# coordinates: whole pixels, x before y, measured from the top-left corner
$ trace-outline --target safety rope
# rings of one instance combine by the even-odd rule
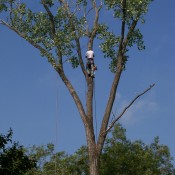
[[[56,149],[58,145],[58,123],[59,109],[59,81],[57,85],[57,80],[59,79],[57,73],[56,75],[56,82],[55,80],[56,84],[55,83],[56,91],[56,108],[55,123],[55,145],[54,143],[55,147],[55,167],[54,174],[56,175],[57,173],[57,160],[56,153]]]
[[[97,136],[98,124],[96,114],[96,99],[95,86],[95,79],[93,79],[93,86],[94,96],[93,94],[94,100],[94,113],[95,127],[95,139],[97,142]]]
[[[94,109],[93,107],[94,111],[93,110],[94,115],[95,129],[94,128],[95,132],[94,135],[95,133],[95,140],[97,140],[97,135],[98,125],[96,113],[96,100],[95,85],[95,79],[93,79],[93,93],[94,91],[93,95],[93,99]],[[87,84],[85,79],[85,100],[86,98],[87,88]]]

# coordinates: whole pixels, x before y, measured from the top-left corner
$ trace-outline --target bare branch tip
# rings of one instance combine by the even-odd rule
[[[156,85],[155,83],[154,83],[150,85],[150,89]]]

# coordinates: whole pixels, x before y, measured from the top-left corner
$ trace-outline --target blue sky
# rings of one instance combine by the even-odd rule
[[[67,90],[56,73],[48,63],[46,59],[42,58],[37,50],[20,38],[14,33],[8,30],[4,27],[0,25],[0,78],[1,82],[0,91],[0,132],[6,133],[11,126],[14,132],[14,140],[18,141],[25,146],[28,147],[34,144],[39,145],[45,145],[51,142],[55,144],[58,151],[63,150],[71,154],[82,145],[86,143],[83,125],[76,107]],[[175,23],[173,22],[175,18],[175,0],[160,0],[154,2],[150,7],[149,12],[146,17],[146,23],[141,27],[146,47],[146,50],[140,52],[135,49],[130,50],[130,57],[128,62],[126,71],[123,73],[119,87],[117,96],[118,98],[114,105],[113,112],[120,113],[125,106],[139,93],[148,87],[151,83],[156,83],[155,87],[143,97],[138,100],[127,112],[120,121],[127,131],[127,135],[131,140],[140,139],[148,144],[152,142],[155,136],[159,136],[162,144],[168,145],[174,158],[175,156],[175,140],[174,136],[175,130],[175,82],[174,78],[175,72],[175,61],[174,57],[175,53]],[[96,54],[96,63],[98,67],[95,80],[96,113],[97,121],[97,130],[99,129],[113,76],[108,69],[108,61],[104,59],[99,49],[98,45],[95,45],[94,50]],[[69,65],[67,65],[69,76],[83,101],[84,101],[86,87],[79,70],[71,70]],[[105,15],[101,15],[101,20],[106,20],[111,24]],[[82,51],[85,53],[85,47]]]

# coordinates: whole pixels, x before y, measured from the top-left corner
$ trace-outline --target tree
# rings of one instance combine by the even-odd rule
[[[143,174],[144,175],[166,175],[175,174],[175,169],[172,163],[172,158],[170,155],[169,148],[165,145],[161,145],[159,142],[159,138],[155,137],[153,142],[149,145],[147,145],[140,140],[137,140],[132,142],[126,138],[125,129],[121,127],[121,125],[117,124],[119,125],[115,125],[114,129],[112,131],[112,136],[106,140],[106,142],[103,153],[101,157],[102,166],[101,167],[101,174],[104,175],[108,174],[113,175],[128,175],[132,174],[137,175]]]
[[[107,139],[106,139],[102,154],[100,158],[101,161],[100,172],[101,175],[132,175],[130,174],[139,175],[141,174],[146,175],[175,175],[175,169],[172,162],[173,159],[170,154],[169,149],[166,145],[160,144],[158,136],[157,138],[156,136],[151,144],[145,144],[142,140],[130,141],[126,136],[126,130],[119,124],[115,125]],[[53,148],[51,152],[49,150],[54,147],[48,144],[46,148],[42,146],[30,148],[29,155],[32,157],[37,157],[38,162],[40,166],[39,165],[36,171],[32,171],[31,175],[44,174],[54,174],[69,175],[88,175],[88,151],[86,146],[83,146],[77,150],[73,155],[69,155],[64,152],[53,153]],[[26,175],[29,175],[30,170]]]
[[[26,175],[30,175],[47,174],[57,174],[66,175],[70,174],[74,175],[87,174],[89,173],[88,168],[88,153],[87,148],[86,146],[82,146],[78,151],[71,155],[66,154],[64,151],[55,153],[53,152],[54,150],[54,146],[53,144],[49,144],[45,147],[46,146],[38,146],[38,147],[34,145],[35,146],[26,149],[26,151],[30,158],[35,158],[37,162],[37,167],[36,169],[32,169],[28,171],[27,171]]]
[[[43,172],[45,169],[44,167],[47,162],[52,158],[54,149],[54,145],[52,144],[47,144],[47,146],[46,147],[42,145],[41,146],[37,146],[33,145],[33,146],[29,148],[25,148],[25,151],[27,154],[31,159],[35,159],[37,163],[36,167],[38,168],[32,168],[31,170],[27,171],[26,175],[43,174],[45,173]],[[50,172],[52,173],[50,174],[52,174],[54,170],[51,170],[51,169],[47,172],[46,170],[46,173]]]
[[[134,0],[130,1],[124,0],[105,0],[103,5],[102,1],[98,2],[94,0],[89,1],[85,0],[68,1],[62,0],[55,1],[51,0],[41,0],[41,5],[43,9],[39,12],[35,12],[28,8],[25,2],[14,0],[1,0],[0,7],[1,16],[0,23],[20,36],[33,46],[40,51],[41,55],[47,58],[49,62],[57,72],[69,91],[76,105],[85,128],[89,159],[89,167],[91,175],[99,175],[99,170],[100,158],[107,134],[112,128],[116,122],[137,99],[151,89],[154,85],[152,85],[142,93],[135,98],[123,111],[123,112],[110,123],[109,122],[113,105],[116,97],[117,88],[119,83],[122,72],[125,70],[128,58],[128,51],[133,45],[137,45],[138,49],[141,50],[145,48],[141,32],[137,26],[138,23],[144,23],[144,15],[148,12],[148,7],[152,0]],[[95,140],[93,117],[93,106],[94,82],[92,78],[88,76],[85,67],[81,50],[83,42],[87,42],[88,47],[93,48],[94,42],[96,40],[100,41],[100,47],[105,57],[110,58],[110,63],[109,67],[114,76],[113,82],[111,86],[110,94],[107,102],[101,125],[101,128],[97,140]],[[64,63],[68,61],[71,62],[73,68],[80,67],[87,84],[86,103],[84,107],[80,97],[68,77],[69,72],[67,70]],[[118,19],[120,26],[120,32],[117,32],[115,25],[114,28],[114,32],[105,24],[99,21],[100,13],[103,11],[108,12],[102,7],[107,7],[108,11],[113,11],[113,19],[115,24]]]
[[[12,130],[10,129],[7,135],[0,135],[0,174],[7,175],[22,175],[28,171],[29,170],[36,167],[36,164],[35,159],[29,159],[29,157],[25,154],[23,146],[19,145],[20,144],[16,142],[12,142]],[[7,147],[10,143],[12,144],[11,147]]]

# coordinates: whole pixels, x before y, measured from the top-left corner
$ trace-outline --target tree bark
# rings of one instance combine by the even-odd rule
[[[93,126],[90,126],[86,128],[86,132],[87,144],[88,148],[89,164],[89,174],[92,175],[99,175],[99,162],[100,160],[99,155],[98,153],[96,144],[95,139],[94,131]]]
[[[89,159],[90,163],[90,175],[99,175],[99,157],[96,155],[92,155],[94,156],[92,160]]]
[[[123,58],[120,54],[117,59],[118,59],[117,71],[114,77],[113,83],[111,87],[109,98],[107,103],[105,112],[103,118],[100,131],[97,144],[98,148],[98,154],[101,154],[104,144],[105,140],[107,135],[106,132],[105,132],[108,126],[109,121],[112,109],[116,95],[117,89],[119,83],[123,68],[122,67],[122,60]]]
[[[87,93],[86,100],[87,116],[88,122],[86,128],[85,126],[86,133],[86,137],[88,150],[89,162],[89,174],[92,175],[99,175],[99,157],[96,144],[95,136],[94,132],[93,119],[93,79],[90,77],[89,76],[87,83],[88,88]]]

